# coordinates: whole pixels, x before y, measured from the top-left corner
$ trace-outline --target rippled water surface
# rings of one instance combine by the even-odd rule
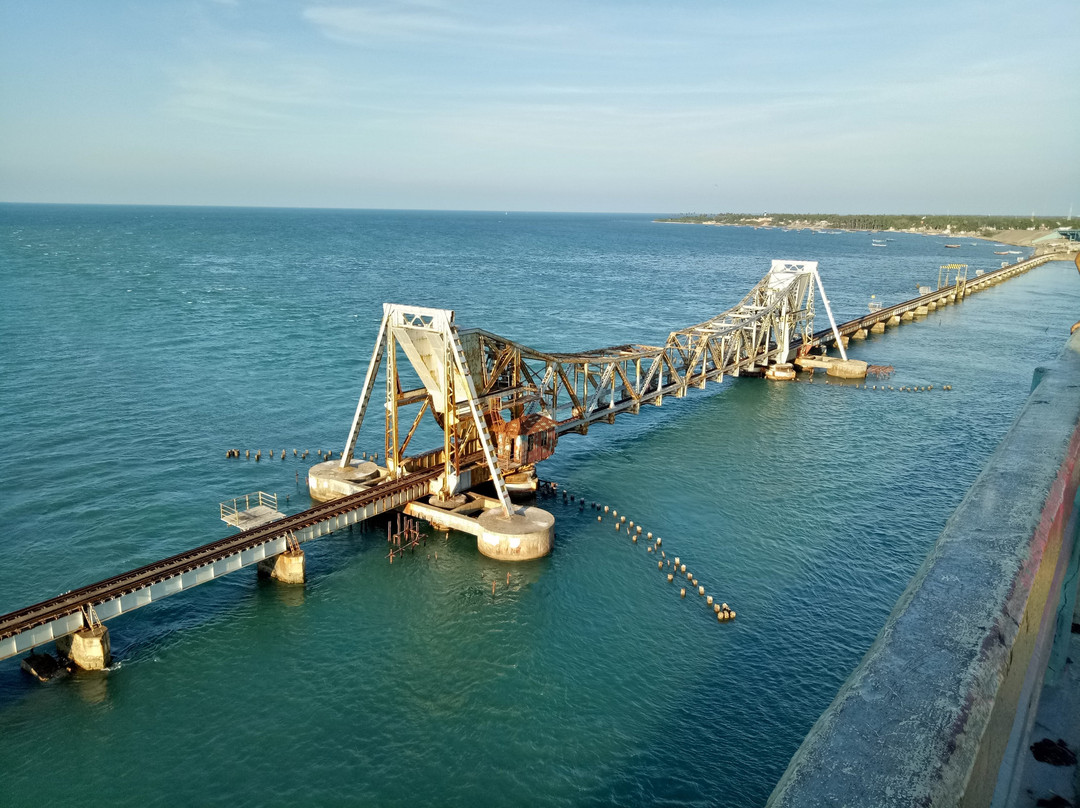
[[[300,590],[258,580],[250,569],[110,622],[114,669],[37,686],[11,661],[0,664],[0,766],[4,804],[75,798],[114,804],[762,805],[807,730],[870,645],[900,593],[1024,402],[1033,369],[1056,358],[1080,309],[1080,281],[1070,264],[1052,263],[917,322],[852,347],[856,357],[897,368],[892,385],[952,384],[953,393],[873,392],[835,384],[734,379],[563,441],[541,474],[646,526],[740,617],[720,626],[697,595],[681,600],[643,547],[619,538],[595,513],[548,502],[557,519],[557,550],[541,561],[509,566],[484,559],[467,535],[431,533],[423,550],[389,566],[380,530],[345,532],[307,545],[309,584]],[[949,261],[989,270],[1001,262],[989,241],[944,250],[945,239],[895,234],[886,249],[871,248],[871,236],[655,224],[643,216],[0,206],[0,485],[0,613],[226,535],[216,503],[254,489],[276,491],[291,513],[309,505],[291,449],[339,449],[344,441],[385,300],[453,308],[462,327],[479,326],[543,349],[581,349],[628,342],[661,343],[669,330],[702,320],[736,303],[776,258],[816,260],[839,319],[863,314],[872,293],[888,303],[911,297]],[[264,451],[262,463],[224,459],[232,447]],[[374,418],[360,445],[382,451]]]

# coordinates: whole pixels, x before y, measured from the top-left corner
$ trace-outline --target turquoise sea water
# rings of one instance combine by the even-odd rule
[[[259,581],[250,569],[110,622],[114,669],[38,686],[10,662],[0,664],[0,804],[77,798],[112,804],[761,805],[810,726],[870,645],[895,601],[1021,406],[1034,368],[1055,358],[1080,310],[1080,281],[1070,264],[1052,263],[915,323],[852,347],[851,355],[897,368],[890,385],[952,384],[953,393],[876,393],[839,385],[732,380],[563,441],[541,474],[646,526],[740,617],[720,626],[699,597],[680,598],[648,554],[585,511],[547,502],[557,519],[557,550],[541,562],[504,566],[481,557],[471,537],[431,533],[426,548],[389,566],[380,530],[346,532],[306,545],[309,582],[302,590]],[[384,300],[454,308],[461,327],[478,326],[545,349],[581,349],[632,341],[660,343],[671,329],[700,321],[736,303],[776,258],[816,260],[839,319],[863,313],[871,293],[890,303],[935,283],[940,263],[999,266],[992,244],[896,234],[885,249],[871,248],[871,233],[832,234],[657,224],[644,216],[25,206],[0,206],[0,542],[0,613],[223,536],[217,502],[258,488],[289,497],[289,512],[308,507],[302,464],[290,452],[343,446]],[[224,459],[233,448],[263,450],[262,463]],[[381,451],[381,436],[367,426],[360,447]]]

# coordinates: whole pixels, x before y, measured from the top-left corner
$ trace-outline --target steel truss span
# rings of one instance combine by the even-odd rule
[[[463,469],[455,458],[482,449],[489,472],[507,513],[512,511],[502,475],[528,467],[554,450],[554,437],[571,432],[585,434],[591,422],[612,422],[618,413],[637,413],[643,404],[661,405],[665,396],[683,397],[691,387],[704,388],[707,383],[791,360],[796,349],[812,340],[816,287],[834,329],[834,323],[815,262],[774,260],[766,276],[735,306],[699,324],[671,332],[663,346],[629,344],[573,353],[547,353],[481,329],[458,330],[453,311],[387,303],[353,423],[340,460],[343,468],[353,462],[357,438],[382,365],[386,364],[385,441],[387,464],[393,473],[405,473],[407,462],[403,455],[425,410],[429,408],[444,432],[442,491],[448,497],[461,489]],[[399,347],[423,386],[408,390],[399,371]],[[400,410],[407,405],[421,407],[407,431],[399,421]]]

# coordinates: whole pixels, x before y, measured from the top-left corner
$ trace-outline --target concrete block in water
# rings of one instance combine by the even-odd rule
[[[258,573],[263,576],[267,576],[284,583],[293,584],[303,584],[306,579],[305,559],[303,550],[290,550],[258,562]]]
[[[861,379],[866,377],[868,369],[868,363],[862,360],[846,359],[848,360],[836,359],[830,363],[826,371],[827,375],[838,378],[857,379]]]
[[[82,630],[57,640],[57,647],[60,652],[67,655],[76,666],[83,670],[103,670],[108,667],[111,662],[111,650],[108,629],[100,624],[91,628]]]

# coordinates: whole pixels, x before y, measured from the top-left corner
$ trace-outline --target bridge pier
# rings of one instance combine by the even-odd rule
[[[870,333],[875,334],[881,334],[885,332],[885,321],[879,321],[874,323],[870,330]]]
[[[304,551],[299,549],[285,551],[278,555],[267,558],[259,562],[257,566],[259,576],[269,577],[286,584],[303,584],[306,580],[306,569]]]
[[[912,311],[909,310],[904,312],[901,316],[901,320],[907,322],[913,320],[914,316]]]
[[[923,305],[919,305],[915,310],[914,314],[917,316],[926,316],[929,310],[927,306]]]
[[[851,335],[851,339],[858,340],[864,340],[867,338],[868,334],[867,330],[864,328],[859,328]]]
[[[111,654],[109,634],[108,630],[103,624],[98,624],[90,628],[84,629],[56,640],[57,649],[61,654],[66,656],[80,669],[89,671],[102,670],[108,667],[111,662]]]

